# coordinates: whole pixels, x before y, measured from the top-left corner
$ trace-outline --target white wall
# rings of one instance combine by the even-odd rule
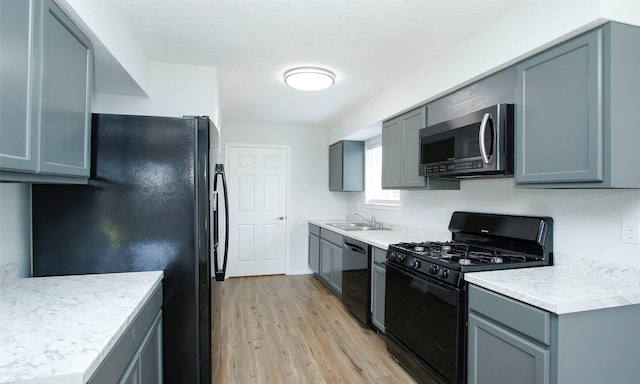
[[[287,145],[291,147],[291,165],[289,185],[288,227],[290,232],[287,274],[310,273],[307,264],[308,219],[328,219],[343,218],[347,211],[348,193],[331,193],[328,189],[328,155],[327,132],[325,128],[243,123],[225,121],[222,136],[223,143],[233,143]]]
[[[542,190],[516,189],[512,178],[507,179],[463,180],[459,191],[401,191],[402,207],[398,212],[367,209],[364,203],[364,193],[352,194],[349,203],[349,210],[373,214],[381,221],[428,228],[446,231],[451,214],[455,210],[519,215],[550,216],[554,219],[554,251],[558,253],[610,261],[640,267],[640,246],[621,242],[621,229],[623,220],[633,220],[640,221],[640,190],[609,190],[605,189],[587,190],[562,190],[546,189]]]
[[[66,0],[55,0],[59,5],[92,42],[94,47],[95,61],[95,78],[94,89],[103,92],[143,96],[148,94],[149,81],[150,77],[149,68],[149,60],[119,12],[115,3],[106,1]]]
[[[128,96],[103,93],[94,93],[92,108],[93,113],[107,113],[177,117],[185,115],[209,115],[216,126],[220,127],[220,117],[216,67],[198,66],[156,62],[151,62],[148,97]]]
[[[30,184],[12,183],[0,183],[0,285],[3,280],[18,277],[26,277],[31,276],[31,238],[30,203],[31,189]]]

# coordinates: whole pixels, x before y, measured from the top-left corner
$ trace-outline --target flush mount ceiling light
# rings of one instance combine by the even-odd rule
[[[313,91],[325,89],[331,87],[335,82],[335,74],[328,70],[316,67],[297,67],[289,70],[284,73],[284,80],[287,85],[298,90]]]

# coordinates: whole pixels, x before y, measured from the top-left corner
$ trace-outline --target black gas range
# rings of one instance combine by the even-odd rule
[[[418,242],[393,244],[388,247],[386,265],[385,322],[388,350],[400,363],[422,383],[464,384],[466,363],[466,333],[467,311],[464,273],[493,270],[546,266],[553,264],[553,220],[549,217],[516,216],[466,212],[453,212],[449,226],[453,238],[449,242]]]

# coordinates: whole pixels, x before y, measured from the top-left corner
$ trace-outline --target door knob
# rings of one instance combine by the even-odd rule
[[[277,218],[279,219],[277,220],[285,220],[285,216],[281,216]]]

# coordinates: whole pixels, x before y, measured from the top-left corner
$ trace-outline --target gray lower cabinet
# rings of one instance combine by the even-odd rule
[[[308,264],[310,269],[317,275],[320,271],[320,228],[314,225],[309,224],[308,245]]]
[[[640,316],[640,305],[631,305],[563,314],[554,314],[474,285],[469,285],[467,376],[469,384],[506,383],[567,384],[640,383],[640,372],[637,368],[637,347],[640,343],[640,334],[637,330],[637,320]]]
[[[158,314],[158,317],[147,334],[139,350],[134,358],[131,362],[127,370],[119,382],[121,384],[135,383],[136,384],[149,384],[162,382],[162,340],[161,333],[162,327],[161,314]]]
[[[533,384],[549,384],[551,367],[551,315],[547,312],[502,296],[481,288],[469,285],[468,347],[467,374],[469,384],[504,383]]]
[[[330,288],[340,296],[342,292],[342,235],[332,231],[309,224],[309,267],[313,270],[315,275]]]
[[[331,252],[332,244],[325,240],[321,239],[320,242],[320,259],[319,271],[320,276],[324,282],[330,284],[331,280],[332,268],[332,261]]]
[[[640,132],[637,128],[637,108],[640,103],[640,47],[640,28],[611,22],[523,61],[517,65],[517,91],[515,145],[516,163],[515,180],[519,187],[546,188],[640,188],[640,173],[631,165],[637,162],[637,144],[640,140]]]
[[[453,180],[443,180],[421,177],[419,173],[420,156],[419,151],[419,130],[426,127],[426,109],[424,106],[403,114],[395,118],[383,122],[382,129],[382,189],[412,189],[416,188],[427,189],[459,189],[459,181]]]
[[[470,313],[468,320],[469,353],[468,368],[469,383],[507,383],[530,384],[548,384],[550,376],[550,353],[549,349],[532,342],[494,323]]]
[[[386,259],[386,251],[379,248],[373,247],[371,282],[371,304],[372,322],[377,329],[384,333],[385,329],[384,322],[385,324],[385,292],[386,268],[383,263]]]
[[[320,275],[326,284],[338,294],[341,295],[342,291],[342,246],[335,245],[324,239],[320,239]]]
[[[23,181],[84,183],[89,175],[90,149],[90,108],[92,84],[93,53],[91,43],[52,0],[36,0],[24,1],[8,0],[0,2],[0,41],[3,48],[3,59],[0,68],[0,78],[3,85],[0,90],[0,181]]]
[[[87,384],[111,384],[115,383],[122,384],[157,384],[163,382],[162,328],[162,285],[152,295],[129,326],[94,374],[89,380]]]
[[[329,191],[364,191],[364,142],[360,141],[341,141],[333,144],[329,148]]]

